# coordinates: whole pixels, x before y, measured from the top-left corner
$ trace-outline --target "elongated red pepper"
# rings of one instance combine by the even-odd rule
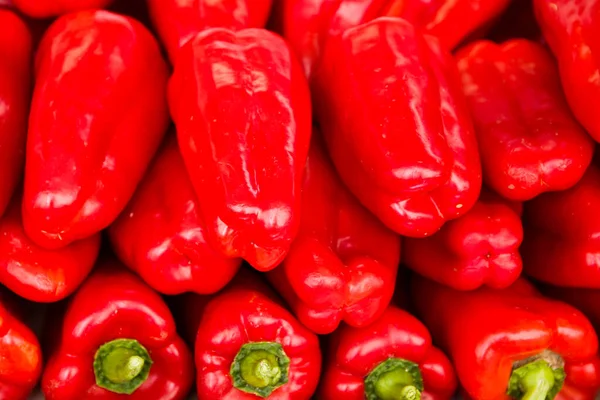
[[[353,326],[365,326],[379,318],[391,300],[396,280],[396,274],[400,260],[400,239],[395,233],[388,229],[357,201],[340,180],[325,152],[317,131],[314,135],[306,166],[303,189],[303,212],[300,232],[282,265],[268,273],[268,277],[280,294],[284,297],[299,320],[317,334],[327,334],[333,332],[342,320]]]
[[[525,237],[521,250],[526,273],[538,280],[556,285],[574,287],[600,288],[600,260],[597,255],[600,251],[600,216],[597,211],[600,206],[600,168],[593,163],[580,182],[570,190],[544,194],[525,204],[524,212],[525,224]]]
[[[10,0],[21,12],[35,18],[47,18],[67,14],[73,12],[86,10],[103,8],[110,4],[113,0]]]
[[[553,52],[558,63],[563,87],[570,106],[577,118],[596,141],[600,141],[600,120],[596,114],[600,106],[600,64],[597,60],[598,44],[599,46],[598,25],[600,18],[600,0],[534,0],[534,8],[537,19],[545,39]]]
[[[74,242],[63,248],[55,250],[47,250],[36,245],[26,235],[23,228],[21,216],[21,196],[15,196],[7,212],[0,220],[0,283],[26,299],[38,302],[54,302],[65,298],[76,290],[92,269],[100,248],[100,233],[96,234],[83,240]]]
[[[591,161],[594,147],[593,141],[583,130],[571,113],[562,92],[557,70],[551,57],[541,45],[525,40],[512,40],[500,45],[487,41],[478,41],[458,52],[457,61],[476,130],[482,162],[484,182],[505,198],[524,201],[532,198],[544,192],[568,189],[580,180]]]
[[[206,29],[215,27],[236,30],[251,28],[263,28],[267,21],[273,0],[147,0],[151,18],[169,54],[169,58],[174,63],[178,50],[198,33]]]
[[[49,248],[63,247],[75,240],[90,236],[108,226],[125,206],[143,175],[167,128],[168,116],[166,97],[167,68],[156,42],[148,31],[135,20],[105,11],[88,11],[62,16],[46,32],[37,54],[36,81],[29,123],[27,146],[23,216],[26,233],[39,245]]]
[[[22,322],[19,308],[20,304],[3,288],[0,292],[0,346],[0,398],[8,400],[26,400],[39,380],[42,368],[42,352],[37,338],[30,328]]]
[[[181,328],[195,337],[195,355],[198,397],[203,400],[250,400],[261,398],[272,400],[303,400],[311,398],[317,386],[321,368],[321,355],[317,336],[300,324],[281,304],[278,299],[258,277],[246,270],[242,270],[225,290],[212,297],[187,294],[182,299],[183,304],[180,310],[183,317]]]
[[[177,146],[176,138],[171,136],[162,148],[129,204],[121,215],[111,226],[109,233],[113,248],[122,261],[130,268],[137,273],[154,289],[166,294],[176,294],[191,291],[202,294],[210,294],[222,289],[233,277],[241,264],[241,260],[226,258],[212,249],[206,242],[204,235],[206,228],[199,215],[198,202]]]
[[[565,378],[570,386],[589,384],[587,377],[579,375],[577,366],[588,363],[598,364],[598,339],[591,324],[583,314],[567,304],[544,297],[528,282],[522,279],[506,289],[481,288],[474,291],[457,291],[420,277],[414,277],[411,292],[418,315],[429,328],[434,340],[451,357],[461,384],[471,397],[479,400],[506,399],[553,399],[562,388]]]
[[[123,399],[125,395],[129,399],[185,399],[191,387],[193,379],[193,364],[191,354],[181,338],[177,334],[172,315],[161,297],[123,267],[115,262],[106,262],[95,271],[70,300],[62,318],[52,322],[61,327],[54,347],[49,349],[50,357],[43,375],[42,388],[46,399]]]
[[[169,102],[173,118],[176,123],[180,149],[198,197],[201,215],[207,225],[206,238],[217,250],[230,257],[242,257],[259,270],[271,270],[283,259],[298,231],[301,196],[302,174],[309,147],[311,131],[311,109],[308,87],[299,64],[285,42],[275,34],[262,29],[247,29],[236,33],[223,29],[212,29],[199,34],[181,49],[169,87]]]
[[[22,177],[27,129],[27,120],[30,97],[31,83],[32,49],[32,37],[25,23],[11,11],[0,8],[0,24],[4,33],[0,37],[0,148],[2,152],[0,159],[0,216],[4,213],[13,195],[14,190]]]
[[[403,251],[404,255],[403,261],[406,266],[423,276],[458,290],[472,290],[484,285],[497,288],[503,288],[509,286],[519,278],[522,270],[522,261],[518,251],[523,239],[523,230],[520,215],[503,198],[485,189],[480,198],[472,209],[460,218],[449,222],[436,234],[428,238],[420,239],[407,238],[404,243]]]
[[[422,34],[406,21],[396,18],[381,18],[349,30],[342,35],[329,41],[325,51],[322,64],[315,77],[315,109],[335,165],[343,181],[362,203],[390,228],[405,236],[424,237],[436,232],[446,220],[457,218],[471,208],[477,199],[481,185],[481,172],[477,146],[453,58],[441,49],[436,39]]]
[[[324,374],[321,380],[318,398],[322,400],[342,399],[347,400],[409,400],[422,398],[433,400],[451,399],[456,389],[457,381],[453,367],[447,357],[431,343],[431,337],[426,327],[418,320],[407,312],[391,305],[378,320],[367,327],[355,328],[345,325],[332,334],[327,343],[329,356],[324,368]]]

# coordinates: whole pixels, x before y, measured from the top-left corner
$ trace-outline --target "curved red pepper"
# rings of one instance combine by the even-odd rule
[[[353,326],[366,326],[380,317],[392,298],[400,256],[400,238],[388,229],[363,207],[345,187],[340,180],[325,152],[317,131],[314,132],[304,177],[302,204],[303,213],[300,232],[282,265],[267,274],[273,285],[286,300],[299,320],[317,334],[327,334],[333,332],[342,320]]]
[[[600,251],[600,215],[598,211],[600,204],[600,168],[596,165],[592,164],[580,182],[569,190],[544,194],[525,204],[524,214],[525,222],[525,237],[521,250],[526,273],[538,280],[560,286],[600,288],[600,261],[597,256]]]
[[[170,58],[173,63],[179,49],[199,32],[214,27],[238,30],[249,28],[262,28],[266,24],[273,0],[148,0],[149,12],[154,25],[166,48]]]
[[[225,290],[210,298],[191,294],[184,296],[185,310],[182,328],[197,332],[195,340],[195,354],[198,397],[204,400],[250,400],[262,397],[271,400],[303,400],[311,398],[317,386],[321,368],[321,354],[317,336],[304,327],[283,307],[275,296],[256,275],[243,269]]]
[[[532,198],[544,192],[568,189],[580,180],[591,161],[594,147],[593,142],[574,118],[564,98],[555,66],[551,57],[541,45],[525,40],[513,40],[500,45],[487,41],[476,42],[459,52],[457,56],[458,68],[462,74],[463,88],[469,102],[475,127],[481,155],[484,182],[505,198],[524,201]]]
[[[36,18],[47,18],[67,14],[73,12],[94,9],[100,9],[109,5],[114,0],[11,0],[14,5],[21,11],[31,17]]]
[[[405,238],[403,250],[404,255],[403,260],[404,264],[421,275],[458,290],[472,290],[484,285],[497,288],[503,288],[511,285],[521,275],[522,263],[518,250],[523,238],[523,230],[520,215],[503,198],[485,189],[474,207],[461,217],[444,225],[440,231],[431,237],[422,239]]]
[[[442,49],[434,38],[421,33],[403,19],[381,18],[349,30],[328,42],[321,67],[317,72],[314,96],[316,110],[334,163],[343,181],[362,203],[390,228],[405,236],[424,237],[436,232],[446,220],[457,218],[473,206],[478,197],[481,185],[481,173],[477,146],[453,58]]]
[[[172,137],[168,139],[140,184],[135,195],[121,215],[110,227],[109,234],[115,252],[125,264],[138,274],[154,289],[166,294],[176,294],[191,291],[202,294],[214,293],[223,288],[233,277],[241,264],[241,260],[226,258],[216,252],[207,244],[204,236],[205,226],[199,215],[198,202],[177,146],[176,138]]]
[[[47,250],[38,246],[30,240],[23,230],[21,215],[21,197],[16,195],[6,213],[0,220],[0,282],[17,294],[29,300],[40,302],[54,302],[65,298],[76,290],[92,269],[100,248],[100,234],[96,234],[83,240],[74,242],[63,248],[55,250]]]
[[[429,328],[435,342],[448,353],[455,367],[461,384],[470,396],[478,400],[507,399],[535,399],[552,398],[561,389],[566,372],[569,385],[585,383],[586,378],[578,378],[574,371],[581,363],[598,363],[598,339],[590,323],[581,312],[566,304],[541,296],[530,283],[522,279],[508,288],[502,290],[483,288],[472,291],[457,291],[416,276],[411,284],[411,291],[418,315]]]
[[[4,9],[0,9],[0,25],[3,33],[0,37],[0,148],[2,152],[0,159],[0,216],[4,213],[22,176],[27,128],[27,119],[29,106],[31,85],[32,43],[32,36],[24,22],[12,12]]]
[[[162,399],[185,399],[191,387],[193,379],[193,364],[191,354],[182,340],[177,334],[175,324],[169,310],[161,297],[123,267],[114,262],[105,262],[86,281],[71,299],[62,318],[52,322],[61,328],[55,348],[50,348],[50,358],[43,374],[42,389],[47,400],[91,399],[119,399],[126,397],[133,400]]]
[[[321,380],[318,398],[322,400],[342,399],[347,400],[380,399],[412,399],[416,397],[402,397],[397,392],[402,390],[408,393],[407,386],[412,386],[422,393],[420,398],[431,400],[451,399],[457,387],[457,381],[453,367],[447,357],[431,343],[431,337],[426,327],[418,320],[407,312],[390,305],[378,320],[367,327],[355,328],[344,325],[331,335],[327,343],[329,356],[324,368],[324,374]],[[390,360],[397,360],[398,367],[387,372],[397,373],[397,376],[373,376],[374,371],[392,363]],[[396,397],[384,397],[391,392],[390,388],[396,391]],[[389,387],[382,388],[384,381]]]
[[[42,368],[42,352],[37,337],[22,321],[17,309],[19,305],[11,295],[3,289],[0,293],[0,398],[8,400],[26,400],[39,380]]]
[[[27,145],[23,215],[26,232],[39,245],[49,248],[57,248],[93,234],[108,226],[125,206],[159,145],[168,123],[168,113],[165,95],[167,78],[167,68],[154,38],[141,24],[132,19],[105,11],[89,11],[63,16],[54,23],[45,34],[37,54],[36,81],[30,117]]]
[[[180,149],[199,199],[201,215],[207,226],[206,236],[215,249],[230,257],[242,257],[259,270],[271,270],[284,258],[299,227],[300,192],[303,170],[309,146],[311,131],[311,109],[308,88],[299,64],[284,41],[273,33],[259,29],[247,29],[235,33],[224,29],[212,29],[199,34],[181,49],[169,87],[169,102],[177,130]]]

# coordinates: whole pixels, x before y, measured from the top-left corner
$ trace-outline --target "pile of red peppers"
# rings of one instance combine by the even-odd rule
[[[600,0],[0,0],[0,400],[341,400],[597,400],[600,393]]]

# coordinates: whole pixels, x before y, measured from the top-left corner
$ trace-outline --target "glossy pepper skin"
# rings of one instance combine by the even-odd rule
[[[600,169],[595,163],[591,165],[580,182],[569,190],[541,195],[537,198],[525,203],[524,214],[526,231],[521,253],[524,261],[525,272],[537,280],[560,286],[584,288],[600,288],[599,262],[597,255],[600,250],[599,236],[600,228],[600,216],[597,211],[600,206]]]
[[[419,393],[423,399],[438,400],[451,399],[457,387],[457,379],[453,368],[447,357],[438,349],[432,345],[431,337],[426,327],[417,319],[405,311],[391,305],[377,321],[367,327],[357,328],[344,325],[334,332],[327,342],[329,356],[324,367],[324,372],[319,389],[319,399],[324,400],[344,399],[350,400],[377,399],[415,399],[409,395]]]
[[[36,81],[30,116],[27,144],[23,215],[26,232],[39,245],[49,248],[58,248],[102,230],[114,220],[130,198],[159,145],[168,125],[168,111],[166,99],[167,68],[154,38],[141,24],[132,19],[105,11],[87,11],[63,16],[52,24],[41,42],[36,58]]]
[[[8,400],[26,400],[39,380],[42,368],[42,352],[37,337],[22,320],[20,306],[16,298],[5,289],[1,288],[0,294],[0,398]]]
[[[54,17],[79,11],[94,9],[100,9],[109,5],[114,0],[11,0],[14,5],[22,12],[27,15],[34,18],[47,18]]]
[[[212,29],[198,34],[181,49],[169,87],[169,104],[177,130],[179,146],[199,200],[201,216],[207,225],[206,237],[214,248],[229,257],[242,257],[260,271],[273,269],[284,257],[299,229],[302,177],[311,135],[311,107],[308,87],[298,62],[283,39],[268,31],[260,29],[249,29],[236,32],[223,29]]]
[[[165,294],[178,294],[188,291],[204,294],[214,293],[223,288],[235,275],[241,264],[241,260],[226,258],[212,249],[205,240],[206,227],[200,217],[198,202],[177,146],[176,137],[169,137],[160,151],[129,204],[120,216],[110,227],[109,234],[113,248],[121,260],[155,290]]]
[[[0,109],[0,148],[2,152],[0,159],[0,216],[4,213],[22,176],[23,171],[27,125],[31,86],[32,62],[32,39],[31,34],[26,25],[18,16],[8,9],[0,9],[0,26],[2,26],[3,33],[0,38],[0,104],[4,104]]]
[[[523,201],[531,199],[544,192],[564,190],[572,186],[580,180],[591,161],[594,148],[593,141],[574,118],[563,95],[557,69],[549,53],[540,45],[531,41],[516,39],[499,45],[489,41],[478,41],[461,50],[457,55],[457,62],[475,126],[481,156],[484,182],[495,191],[508,199]]]
[[[598,37],[598,22],[600,18],[600,0],[534,0],[534,8],[537,20],[541,28],[542,32],[558,63],[563,87],[571,109],[579,121],[596,141],[600,141],[600,120],[597,116],[597,111],[600,106],[600,81],[596,78],[600,71],[600,65],[597,61]]]
[[[523,239],[523,230],[520,215],[511,205],[498,195],[488,190],[484,190],[474,207],[461,217],[445,224],[439,232],[428,238],[420,239],[408,238],[404,240],[403,254],[403,263],[419,274],[435,281],[458,290],[472,290],[484,285],[496,288],[504,288],[509,286],[519,278],[522,270],[522,262],[519,249]]]
[[[166,48],[172,62],[175,61],[178,50],[198,33],[209,28],[224,28],[234,30],[239,30],[249,28],[261,28],[265,26],[271,8],[272,0],[148,0],[149,11],[153,23]]]
[[[21,215],[21,196],[15,196],[8,210],[0,220],[0,283],[19,295],[29,300],[37,302],[55,302],[63,299],[75,291],[88,275],[95,263],[99,251],[101,239],[99,233],[88,238],[74,242],[65,247],[55,250],[47,250],[36,245],[24,232]]]
[[[481,188],[481,171],[477,146],[454,62],[450,54],[441,49],[436,39],[422,33],[406,21],[396,18],[381,18],[351,29],[346,30],[344,34],[328,41],[323,60],[315,78],[314,97],[315,109],[334,163],[343,181],[364,205],[389,227],[404,236],[425,237],[437,231],[446,221],[461,216],[475,204]]]
[[[250,400],[261,398],[272,400],[303,400],[311,398],[317,386],[321,368],[321,354],[317,336],[300,324],[271,291],[260,278],[247,270],[243,269],[224,290],[213,296],[201,296],[191,293],[184,296],[180,310],[184,318],[180,328],[195,338],[195,358],[197,375],[196,386],[199,400]]]
[[[193,363],[191,354],[181,338],[177,335],[173,317],[161,297],[121,265],[113,261],[105,261],[94,272],[70,300],[61,318],[52,322],[61,328],[49,352],[50,356],[42,378],[42,390],[47,400],[92,399],[185,399],[191,387],[193,378]]]
[[[314,132],[304,176],[302,207],[303,211],[300,232],[282,265],[269,272],[268,278],[302,323],[317,334],[327,334],[333,332],[342,320],[353,326],[365,326],[378,319],[392,299],[400,257],[400,238],[386,227],[357,201],[341,182],[326,153],[318,132]]]
[[[462,386],[471,397],[479,400],[504,399],[552,399],[562,387],[566,376],[568,386],[587,384],[587,377],[576,374],[577,366],[586,363],[598,363],[598,339],[590,323],[582,313],[567,304],[544,297],[528,282],[522,278],[506,289],[481,288],[474,291],[457,291],[421,277],[415,276],[411,285],[411,292],[417,314],[430,329],[433,339],[449,356],[453,363]]]

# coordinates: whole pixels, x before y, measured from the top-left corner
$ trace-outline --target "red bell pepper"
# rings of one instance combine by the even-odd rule
[[[57,248],[93,234],[108,226],[125,206],[160,143],[168,124],[168,112],[165,95],[168,70],[155,40],[141,24],[132,19],[104,11],[90,11],[66,15],[57,20],[45,34],[37,54],[36,81],[30,117],[27,145],[23,215],[26,232],[39,245],[49,248]]]
[[[37,337],[22,320],[18,301],[3,288],[0,292],[0,346],[0,398],[4,400],[26,400],[39,380],[42,368],[42,352]]]
[[[36,245],[26,235],[23,228],[21,216],[21,196],[15,196],[7,212],[0,220],[0,283],[19,295],[29,300],[39,302],[54,302],[65,298],[76,290],[92,269],[100,248],[100,233],[96,234],[83,240],[74,242],[63,248],[55,250],[47,250]]]
[[[114,251],[125,264],[139,275],[154,289],[166,294],[178,294],[188,291],[204,294],[213,293],[223,288],[233,277],[241,264],[241,259],[225,258],[210,247],[204,237],[206,228],[199,215],[198,202],[177,146],[176,138],[171,136],[159,153],[129,204],[121,215],[110,227],[109,234]]]
[[[34,18],[47,18],[67,14],[73,12],[86,10],[103,8],[109,5],[114,0],[11,0],[14,5],[22,12],[27,15]]]
[[[600,204],[600,168],[593,163],[580,182],[569,190],[544,194],[525,204],[524,212],[525,226],[525,237],[521,250],[526,273],[538,280],[556,285],[574,287],[600,288],[600,260],[597,255],[600,251],[600,215],[598,211]]]
[[[438,233],[428,238],[420,239],[408,238],[403,242],[404,264],[421,275],[458,290],[472,290],[484,285],[496,288],[508,287],[519,278],[522,270],[522,262],[518,250],[523,238],[523,230],[520,215],[512,206],[499,196],[492,192],[484,190],[474,207],[463,216],[444,225]]]
[[[177,129],[180,149],[199,200],[201,216],[207,225],[206,239],[219,251],[229,257],[241,257],[261,271],[273,269],[284,257],[298,231],[303,169],[308,151],[311,132],[311,107],[308,87],[298,62],[285,42],[275,34],[261,29],[249,29],[236,32],[215,28],[198,34],[181,49],[169,87],[169,104]]]
[[[459,52],[457,56],[458,67],[462,75],[463,87],[470,106],[481,155],[484,182],[505,198],[523,201],[528,200],[544,192],[568,189],[580,180],[591,161],[594,148],[593,140],[589,137],[574,118],[564,98],[556,68],[550,55],[541,45],[525,40],[512,40],[500,45],[487,41],[478,41]]]
[[[431,337],[426,327],[412,315],[391,305],[378,320],[367,327],[355,328],[345,325],[332,334],[327,343],[329,356],[324,368],[324,374],[321,380],[318,398],[324,400],[334,399],[355,400],[411,400],[420,398],[434,400],[451,399],[457,387],[457,381],[453,367],[447,357],[438,349],[432,345]]]
[[[357,201],[340,180],[324,150],[318,132],[314,132],[305,172],[302,199],[303,211],[300,232],[282,265],[269,272],[267,276],[273,285],[285,299],[299,320],[317,334],[327,334],[333,332],[342,320],[353,326],[365,326],[378,319],[392,299],[400,257],[400,239],[395,233],[388,229]]]
[[[434,37],[424,35],[403,19],[381,18],[357,27],[346,30],[344,34],[328,41],[320,67],[316,72],[314,97],[315,109],[335,165],[343,181],[362,203],[390,228],[405,236],[424,237],[436,232],[446,221],[461,216],[473,206],[480,192],[481,174],[477,144],[459,82],[458,72],[450,54],[442,50]]]
[[[472,398],[480,400],[512,399],[553,399],[561,389],[566,378],[569,386],[586,385],[590,383],[587,377],[577,373],[579,366],[585,364],[598,364],[598,339],[591,324],[583,314],[567,304],[544,297],[528,282],[522,279],[505,289],[480,288],[474,291],[457,291],[420,277],[415,277],[412,282],[411,293],[418,315],[430,329],[434,342],[447,352],[455,367],[461,385]]]
[[[42,389],[47,400],[92,399],[171,399],[185,399],[191,387],[193,379],[193,363],[191,355],[183,341],[177,334],[173,318],[162,298],[116,262],[104,262],[85,282],[68,303],[62,317],[52,321],[53,326],[58,324],[60,330],[55,341],[49,349],[49,360],[43,374]]]
[[[564,90],[570,106],[577,118],[596,141],[600,141],[600,120],[597,115],[600,104],[600,63],[596,62],[599,41],[598,32],[598,27],[600,19],[600,0],[534,0],[534,8],[539,25],[546,40],[557,60]]]
[[[22,177],[27,129],[27,120],[31,90],[32,39],[31,34],[24,22],[11,11],[4,9],[0,9],[0,25],[3,33],[0,37],[0,148],[2,152],[0,159],[0,216],[5,212],[15,189]]]
[[[243,269],[224,290],[213,296],[201,296],[189,293],[180,299],[181,329],[194,339],[198,397],[203,400],[251,400],[260,397],[272,400],[305,400],[311,398],[317,386],[321,368],[321,354],[317,336],[300,324],[283,306],[271,290],[253,273]]]
[[[250,28],[263,28],[267,21],[273,0],[148,0],[149,12],[154,25],[166,48],[170,59],[174,62],[178,51],[183,45],[201,31],[214,27],[235,30]]]

